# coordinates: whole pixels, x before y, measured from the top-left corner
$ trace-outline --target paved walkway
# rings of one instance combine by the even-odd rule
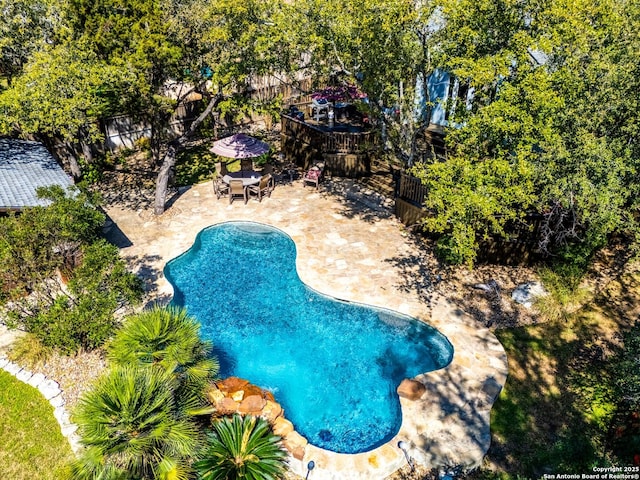
[[[421,252],[388,208],[377,204],[372,196],[356,191],[358,187],[346,180],[323,186],[319,192],[297,182],[278,186],[270,197],[260,202],[252,198],[246,206],[241,200],[216,199],[210,182],[183,190],[163,216],[155,217],[146,209],[133,209],[126,204],[113,204],[106,208],[113,225],[108,233],[122,248],[122,253],[145,280],[151,302],[167,303],[173,291],[161,272],[166,262],[189,249],[200,229],[217,223],[236,220],[251,220],[275,226],[291,236],[297,247],[297,267],[300,278],[312,288],[331,296],[392,309],[427,321],[448,337],[455,349],[453,362],[444,369],[416,377],[427,385],[427,392],[417,401],[401,400],[403,423],[398,435],[389,443],[372,451],[355,455],[336,454],[308,445],[303,460],[290,459],[293,471],[304,477],[308,461],[313,459],[316,465],[309,479],[383,479],[405,463],[404,455],[397,446],[399,439],[409,444],[411,457],[422,464],[435,467],[448,466],[476,467],[490,446],[489,415],[492,404],[507,379],[507,360],[503,348],[494,336],[444,299],[429,298],[429,278],[434,272],[424,272],[425,252]]]

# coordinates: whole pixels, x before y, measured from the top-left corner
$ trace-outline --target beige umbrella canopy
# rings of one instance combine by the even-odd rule
[[[214,142],[211,151],[220,156],[228,158],[247,158],[256,157],[268,152],[270,148],[268,144],[245,134],[239,133],[219,140]]]

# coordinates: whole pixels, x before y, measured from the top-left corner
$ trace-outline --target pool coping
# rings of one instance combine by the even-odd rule
[[[379,247],[393,245],[406,237],[402,224],[384,212],[371,212],[367,203],[358,214],[348,217],[343,214],[344,204],[342,199],[296,185],[276,188],[266,202],[234,202],[216,201],[209,183],[194,186],[181,194],[167,214],[156,218],[143,211],[132,211],[125,208],[108,207],[107,214],[132,243],[121,251],[132,265],[140,268],[144,257],[154,257],[150,261],[160,273],[148,279],[156,293],[155,303],[168,303],[173,289],[161,273],[165,264],[188,249],[199,231],[208,226],[232,220],[256,221],[279,228],[296,243],[296,265],[301,281],[318,292],[340,299],[397,311],[424,321],[446,336],[454,348],[453,359],[447,367],[414,377],[428,388],[419,400],[413,401],[401,398],[402,423],[398,434],[387,443],[371,451],[358,454],[339,454],[308,444],[301,460],[289,457],[291,471],[303,477],[307,474],[307,463],[313,459],[315,466],[308,479],[384,479],[406,464],[405,454],[397,445],[402,440],[408,447],[407,453],[412,460],[425,466],[443,469],[469,469],[479,466],[490,445],[490,409],[506,381],[508,370],[506,353],[494,335],[446,299],[441,299],[429,306],[416,296],[389,285],[387,269],[394,269],[384,262],[386,252]],[[324,211],[323,222],[317,222],[317,211]],[[353,253],[361,251],[366,254],[364,260]],[[342,246],[345,251],[336,251],[336,246]],[[397,276],[403,272],[390,272]]]
[[[409,459],[422,465],[437,468],[443,471],[469,470],[480,466],[490,444],[490,411],[507,378],[508,371],[506,354],[501,344],[488,329],[475,328],[471,319],[449,302],[443,302],[436,307],[437,314],[427,322],[446,336],[454,346],[454,356],[451,363],[442,369],[419,375],[414,378],[424,384],[428,390],[419,399],[413,401],[401,397],[402,423],[400,430],[389,442],[377,448],[358,454],[339,454],[308,444],[302,461],[291,457],[290,468],[303,478],[307,473],[308,462],[314,460],[315,467],[309,477],[316,480],[334,479],[362,480],[371,479],[384,479],[407,464],[407,458],[399,446],[400,441],[404,442]],[[475,351],[470,356],[468,348],[479,342],[485,346],[484,351]],[[457,384],[465,387],[456,389],[451,387]],[[471,333],[470,339],[461,337]]]

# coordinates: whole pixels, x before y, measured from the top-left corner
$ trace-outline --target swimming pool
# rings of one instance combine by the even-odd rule
[[[398,432],[402,420],[396,388],[402,379],[446,366],[452,359],[452,346],[445,337],[431,327],[412,318],[391,311],[343,301],[322,295],[303,284],[298,277],[295,264],[296,250],[292,239],[276,228],[252,222],[228,222],[201,230],[190,250],[166,264],[165,275],[174,288],[173,304],[183,306],[202,323],[202,335],[212,341],[221,364],[221,376],[236,375],[272,391],[299,433],[314,445],[341,453],[356,453],[370,450],[388,441]]]

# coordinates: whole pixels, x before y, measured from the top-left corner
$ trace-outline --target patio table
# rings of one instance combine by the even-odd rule
[[[222,177],[223,183],[229,184],[232,179],[241,179],[244,187],[255,185],[259,183],[262,176],[259,172],[251,171],[240,171],[236,172],[232,172],[227,174]]]

